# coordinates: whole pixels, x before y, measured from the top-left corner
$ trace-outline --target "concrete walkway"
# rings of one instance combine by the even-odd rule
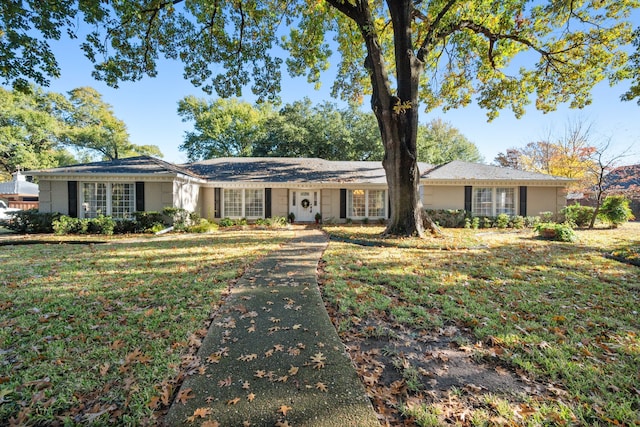
[[[239,281],[225,304],[216,316],[193,364],[207,369],[187,377],[178,396],[186,396],[183,403],[177,398],[164,419],[167,426],[189,425],[232,426],[380,426],[379,422],[362,385],[326,312],[316,281],[317,263],[327,245],[327,238],[320,230],[296,230],[295,238],[254,265]]]

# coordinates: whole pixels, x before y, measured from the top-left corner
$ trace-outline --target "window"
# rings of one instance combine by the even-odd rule
[[[111,189],[111,216],[115,218],[129,218],[135,210],[135,198],[134,193],[135,187],[133,183],[113,183]]]
[[[94,218],[103,215],[108,215],[114,218],[130,218],[135,209],[135,184],[131,183],[86,183],[82,183],[81,205],[82,207],[81,216],[85,218]]]
[[[488,187],[484,188],[473,188],[473,215],[477,216],[492,217],[501,214],[516,215],[516,207],[515,188],[499,188]]]
[[[82,210],[84,218],[94,218],[100,215],[107,215],[107,208],[106,183],[82,183]]]
[[[223,196],[223,217],[243,217],[242,210],[242,189],[224,189]]]
[[[473,207],[473,216],[493,216],[493,203],[492,199],[493,193],[493,188],[474,188]]]
[[[245,214],[242,216],[249,217],[263,217],[264,195],[264,190],[260,189],[245,189]]]
[[[348,207],[347,217],[364,218],[377,217],[384,218],[386,210],[385,208],[386,198],[385,190],[349,190],[347,193],[347,209]]]
[[[264,216],[264,189],[224,189],[223,194],[223,217],[236,218],[258,218]]]
[[[348,192],[348,198],[347,205],[349,210],[348,215],[350,217],[366,217],[366,203],[365,190],[352,190]]]
[[[510,215],[516,215],[515,202],[515,188],[496,188],[496,216],[502,213]]]
[[[368,217],[385,217],[385,190],[368,190]]]

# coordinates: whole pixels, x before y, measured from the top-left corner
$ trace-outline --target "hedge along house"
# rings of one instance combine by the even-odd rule
[[[220,158],[181,165],[177,165],[146,156],[28,172],[40,181],[40,211],[60,213],[76,217],[94,217],[102,214],[120,218],[130,217],[134,211],[159,211],[168,206],[196,212],[206,219],[245,218],[249,220],[294,214],[297,222],[313,222],[318,212],[325,221],[345,222],[348,218],[355,220],[375,220],[388,218],[390,213],[385,172],[380,162],[338,161],[298,158]],[[456,161],[439,166],[419,164],[422,174],[420,192],[426,209],[464,209],[478,216],[495,216],[501,213],[512,215],[537,215],[542,212],[558,213],[565,205],[565,188],[572,180],[492,166]]]

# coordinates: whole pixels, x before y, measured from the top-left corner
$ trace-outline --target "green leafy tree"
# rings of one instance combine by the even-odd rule
[[[469,140],[457,129],[450,124],[439,119],[434,119],[426,125],[420,125],[418,129],[417,146],[418,160],[424,162],[437,165],[446,163],[455,160],[462,160],[472,162],[482,162],[483,158],[476,145]]]
[[[262,100],[273,99],[281,88],[281,55],[276,46],[290,52],[285,64],[292,75],[306,75],[309,82],[318,84],[332,54],[326,35],[331,34],[341,55],[333,91],[345,99],[359,100],[369,92],[385,152],[383,163],[389,188],[391,215],[386,232],[390,234],[423,235],[423,211],[418,193],[419,177],[417,147],[418,109],[420,102],[428,110],[438,107],[452,108],[476,102],[494,117],[504,108],[510,108],[520,117],[532,98],[539,110],[551,111],[561,102],[577,108],[591,103],[590,90],[599,81],[618,78],[628,58],[622,47],[631,43],[632,29],[627,17],[638,0],[561,0],[534,2],[527,0],[386,0],[265,0],[231,2],[138,0],[123,2],[2,2],[3,31],[0,72],[6,80],[19,84],[25,77],[44,80],[59,71],[47,40],[60,38],[61,29],[74,27],[80,18],[97,30],[89,34],[83,48],[89,58],[97,62],[95,76],[116,87],[120,80],[137,80],[146,74],[154,76],[159,55],[185,62],[185,77],[198,86],[225,97],[238,96],[246,85]],[[284,25],[291,26],[289,34],[283,41],[279,28]]]
[[[218,157],[239,156],[247,157],[252,155],[254,141],[260,139],[266,122],[275,114],[269,104],[254,108],[250,103],[232,99],[219,99],[211,102],[192,96],[188,96],[179,101],[178,112],[184,122],[192,121],[195,129],[186,133],[184,143],[180,146],[181,150],[186,151],[190,160],[198,160]]]
[[[92,154],[97,152],[103,160],[112,160],[139,155],[151,155],[162,157],[160,149],[154,145],[135,145],[130,142],[125,123],[116,117],[110,105],[102,100],[102,95],[94,89],[89,87],[80,87],[69,92],[69,108],[61,114],[67,125],[67,129],[61,136],[61,143],[73,147],[80,152]]]
[[[57,118],[55,113],[62,104],[66,104],[66,99],[59,94],[49,93],[30,85],[25,92],[7,90],[0,87],[0,174],[3,180],[9,178],[11,173],[15,172],[19,168],[27,170],[59,166],[61,160],[69,161],[68,153],[58,146],[58,136],[65,129],[65,125]]]
[[[640,26],[635,30],[633,44],[636,50],[631,56],[625,71],[627,72],[621,74],[621,78],[632,78],[632,84],[628,91],[622,96],[622,100],[629,101],[636,99],[639,106],[640,104]]]

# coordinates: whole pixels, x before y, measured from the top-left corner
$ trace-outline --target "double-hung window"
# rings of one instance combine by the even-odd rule
[[[81,216],[85,218],[94,218],[101,215],[110,216],[114,218],[130,218],[135,209],[135,187],[134,183],[113,183],[83,182],[81,189]]]
[[[492,217],[501,214],[516,215],[516,211],[515,188],[509,187],[479,187],[473,189],[473,202],[472,211],[474,216]]]
[[[224,189],[223,194],[223,217],[236,218],[259,218],[264,217],[264,189]]]
[[[386,195],[385,190],[365,190],[357,189],[347,191],[347,215],[351,218],[384,218],[386,211]]]

